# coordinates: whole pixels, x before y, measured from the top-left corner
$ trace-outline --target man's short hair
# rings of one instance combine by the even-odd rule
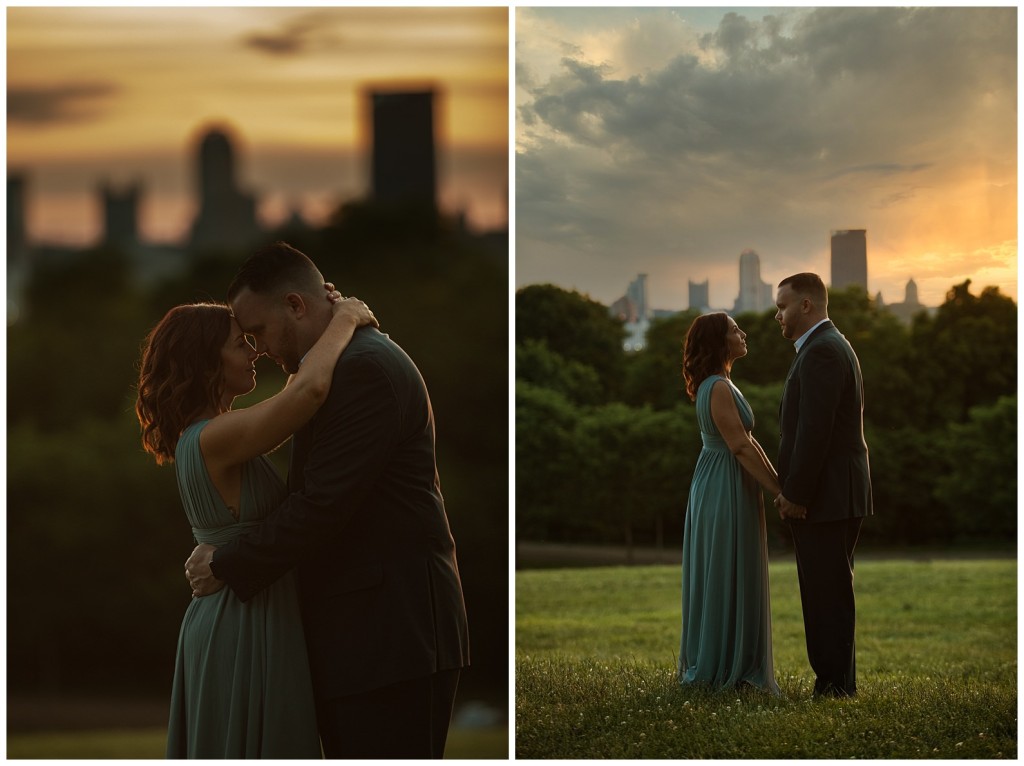
[[[318,290],[323,284],[323,277],[311,259],[295,248],[280,240],[258,250],[246,260],[230,284],[227,293],[227,301],[231,301],[245,288],[255,293],[264,294],[282,290],[286,291],[290,290],[309,293]]]
[[[827,290],[820,276],[810,272],[803,272],[785,278],[779,283],[778,288],[788,285],[796,293],[811,298],[814,304],[823,308],[827,306],[828,300]]]

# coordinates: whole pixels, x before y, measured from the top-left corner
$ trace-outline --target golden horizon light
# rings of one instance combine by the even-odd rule
[[[197,135],[209,125],[227,125],[237,139],[239,184],[258,194],[262,218],[279,220],[298,207],[311,223],[318,223],[340,202],[363,195],[367,186],[366,93],[371,89],[434,88],[440,204],[449,213],[463,212],[477,229],[507,226],[508,66],[508,14],[505,8],[313,8],[242,7],[15,7],[7,9],[8,171],[26,176],[28,233],[31,240],[85,245],[100,232],[94,188],[106,179],[122,183],[140,179],[147,190],[141,213],[143,235],[156,240],[174,239],[186,231],[194,204],[194,151]]]

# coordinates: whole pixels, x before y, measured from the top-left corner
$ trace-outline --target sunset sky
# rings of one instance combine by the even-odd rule
[[[709,279],[712,306],[731,309],[738,292],[738,255],[748,247],[760,254],[763,281],[774,283],[796,271],[815,270],[829,282],[829,234],[834,229],[867,229],[869,291],[889,302],[902,302],[907,279],[914,277],[924,304],[939,305],[950,286],[971,277],[975,294],[991,283],[1017,299],[1017,8],[684,8],[518,8],[516,17],[516,285],[550,282],[579,290],[606,304],[617,299],[637,273],[647,273],[649,298],[654,308],[683,309],[688,306],[688,282]]]
[[[89,245],[100,233],[96,187],[103,179],[122,184],[140,178],[146,190],[140,213],[144,237],[157,242],[181,239],[194,216],[195,144],[200,131],[213,124],[229,126],[237,140],[238,186],[257,195],[266,222],[276,222],[297,206],[312,223],[319,223],[339,202],[365,195],[369,188],[365,90],[370,87],[433,86],[440,92],[435,106],[441,204],[449,213],[465,209],[470,225],[486,229],[506,224],[508,195],[508,8],[62,7],[8,7],[7,12],[7,123],[8,171],[26,174],[29,235],[35,240]]]

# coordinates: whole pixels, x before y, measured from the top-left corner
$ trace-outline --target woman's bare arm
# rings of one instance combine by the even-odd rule
[[[272,451],[308,421],[324,403],[330,388],[336,363],[358,327],[377,323],[371,311],[359,299],[347,298],[335,304],[333,317],[326,330],[306,355],[298,372],[291,376],[282,391],[266,400],[242,409],[225,412],[212,419],[199,436],[204,458],[211,469],[239,465],[256,456]]]
[[[721,380],[714,383],[711,395],[711,414],[717,428],[728,446],[742,467],[775,499],[781,491],[776,471],[760,447],[744,427],[728,382]]]

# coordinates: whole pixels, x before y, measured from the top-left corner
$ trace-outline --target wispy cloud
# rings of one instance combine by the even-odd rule
[[[331,20],[327,15],[319,13],[308,13],[286,21],[276,30],[251,32],[242,37],[242,42],[244,46],[272,56],[294,56],[336,45],[342,42],[341,38],[333,32]]]
[[[118,88],[111,83],[95,82],[81,82],[39,87],[16,87],[8,89],[7,102],[7,116],[10,123],[23,125],[40,126],[50,124],[88,121],[100,117],[111,96],[117,94]]]
[[[831,175],[829,179],[850,175],[865,175],[888,176],[900,174],[912,174],[932,167],[933,163],[925,162],[910,164],[894,162],[886,163],[870,163],[847,168],[841,168]]]

